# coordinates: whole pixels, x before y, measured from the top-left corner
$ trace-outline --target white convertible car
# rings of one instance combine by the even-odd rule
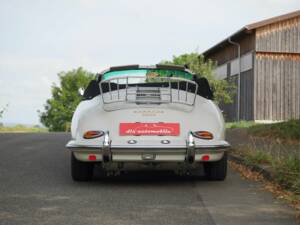
[[[103,174],[116,174],[130,168],[140,168],[171,169],[180,174],[185,174],[193,170],[201,169],[203,164],[205,175],[210,180],[225,180],[227,168],[227,158],[226,149],[230,146],[224,139],[224,120],[221,112],[212,100],[213,94],[206,79],[197,76],[184,67],[164,65],[148,66],[130,65],[128,66],[113,67],[97,75],[96,79],[90,83],[83,94],[83,98],[74,113],[71,127],[72,139],[67,143],[66,147],[71,150],[71,168],[72,178],[77,181],[85,181],[92,178],[95,164],[100,164],[99,168]]]

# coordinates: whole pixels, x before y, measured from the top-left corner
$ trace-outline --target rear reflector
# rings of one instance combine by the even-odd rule
[[[88,158],[90,161],[95,161],[97,159],[96,155],[89,155]]]
[[[202,158],[203,161],[207,161],[211,158],[210,157],[209,155],[206,155],[202,156]]]

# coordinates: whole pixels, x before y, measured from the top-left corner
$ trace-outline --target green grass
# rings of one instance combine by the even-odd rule
[[[300,141],[300,120],[288,120],[290,121],[271,124],[257,124],[253,126],[250,126],[248,130],[250,134],[257,136],[274,138],[278,138],[283,140],[287,140]]]
[[[269,154],[264,152],[265,151],[257,150],[256,151],[252,151],[248,153],[245,157],[246,162],[249,164],[267,164],[271,163],[272,159],[272,158]]]
[[[300,197],[300,153],[289,146],[290,142],[293,146],[296,144],[300,144],[300,120],[289,120],[289,121],[270,124],[256,124],[252,122],[248,122],[242,121],[238,123],[229,123],[225,125],[230,128],[247,128],[249,134],[253,136],[268,138],[274,144],[267,145],[262,148],[258,147],[253,143],[248,146],[244,146],[239,149],[234,149],[232,153],[240,156],[244,159],[246,164],[251,165],[267,164],[271,166],[274,172],[274,179],[284,188],[295,193]],[[282,144],[283,148],[278,148],[272,147],[278,144]]]
[[[298,156],[290,156],[280,160],[276,160],[273,162],[273,166],[275,169],[275,177],[278,182],[287,189],[292,191],[300,195],[300,157]]]
[[[268,152],[258,149],[254,147],[244,147],[241,149],[236,149],[232,150],[232,155],[238,155],[244,159],[246,164],[250,166],[255,165],[260,165],[265,164],[269,165],[273,168],[274,174],[274,179],[283,187],[287,190],[291,191],[295,193],[300,196],[300,155],[289,153],[288,152],[284,155],[271,154]]]
[[[248,128],[255,125],[255,122],[253,121],[241,121],[237,122],[227,122],[226,124],[226,128],[230,129],[231,128]]]
[[[17,126],[9,127],[3,127],[5,126],[0,127],[0,132],[48,132],[48,129],[47,128],[37,127],[30,127],[22,125],[15,125]]]
[[[247,128],[249,133],[252,135],[256,136],[273,138],[277,139],[278,138],[285,141],[299,141],[300,143],[300,122],[299,118],[298,120],[293,119],[285,122],[282,122],[270,124],[258,124],[253,121],[246,121],[232,122],[226,123],[226,127],[227,129],[234,128]]]
[[[248,165],[259,164],[271,164],[272,160],[272,158],[270,154],[265,152],[265,151],[257,149],[258,148],[248,146],[244,146],[240,148],[242,149],[233,149],[231,150],[234,155],[237,155],[242,156],[242,157]]]

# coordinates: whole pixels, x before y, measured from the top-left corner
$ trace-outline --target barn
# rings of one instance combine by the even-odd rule
[[[217,62],[217,66],[215,73],[218,79],[226,79],[235,82],[237,88],[233,103],[220,106],[223,111],[227,121],[246,120],[251,120],[264,122],[271,121],[281,121],[296,118],[300,118],[300,10],[247,25],[202,53],[206,60],[210,59]]]

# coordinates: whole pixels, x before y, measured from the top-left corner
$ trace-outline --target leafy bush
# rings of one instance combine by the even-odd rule
[[[179,65],[186,66],[199,77],[205,77],[208,81],[214,91],[214,100],[217,104],[221,102],[226,104],[228,103],[232,103],[234,94],[236,93],[236,87],[234,83],[229,81],[220,79],[216,79],[214,71],[216,67],[216,63],[210,60],[205,61],[204,56],[195,52],[190,53],[177,56],[173,56],[172,61],[162,61],[161,64]]]
[[[39,112],[41,123],[45,125],[51,131],[64,131],[69,130],[69,125],[76,107],[82,99],[78,92],[79,88],[86,88],[89,83],[95,75],[86,71],[79,67],[78,69],[67,72],[63,72],[58,75],[60,80],[60,85],[58,86],[54,84],[52,87],[52,98],[48,99],[44,107],[45,112]]]

